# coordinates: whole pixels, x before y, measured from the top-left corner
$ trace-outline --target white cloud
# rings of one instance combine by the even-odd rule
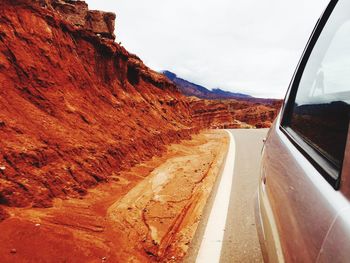
[[[156,70],[168,69],[182,77],[210,88],[220,87],[227,90],[243,92],[258,96],[271,97],[283,97],[303,49],[318,18],[327,4],[328,0],[176,0],[149,0],[145,1],[135,0],[87,0],[90,8],[111,11],[117,13],[116,32],[117,38],[129,51],[138,55],[148,65]]]

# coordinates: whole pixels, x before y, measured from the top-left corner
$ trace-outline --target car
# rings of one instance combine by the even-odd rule
[[[332,0],[318,21],[308,42],[291,81],[280,112],[264,141],[261,163],[261,172],[256,203],[256,219],[259,238],[265,262],[350,262],[350,131],[349,127],[350,107],[350,0]]]

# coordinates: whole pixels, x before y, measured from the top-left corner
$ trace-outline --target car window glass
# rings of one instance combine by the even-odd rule
[[[349,1],[340,1],[337,5],[322,32],[309,58],[300,81],[289,125],[301,138],[327,160],[335,167],[340,170],[344,154],[349,123],[350,83],[350,6]]]

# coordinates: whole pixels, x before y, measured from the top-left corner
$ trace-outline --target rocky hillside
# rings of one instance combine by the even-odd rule
[[[166,144],[188,137],[193,132],[188,103],[168,79],[146,67],[138,57],[129,53],[122,47],[114,42],[114,14],[96,11],[89,11],[85,2],[66,0],[2,0],[0,4],[0,138],[0,204],[21,207],[25,206],[44,207],[50,206],[53,197],[77,196],[85,194],[87,189],[102,181],[106,181],[120,171],[163,152]]]
[[[269,128],[276,117],[281,106],[281,101],[277,101],[274,103],[257,103],[249,101],[244,101],[232,99],[222,100],[205,100],[194,98],[191,98],[190,109],[191,107],[193,121],[197,126],[215,129],[220,128]]]
[[[193,83],[178,77],[177,75],[169,71],[163,71],[163,74],[170,80],[174,82],[180,91],[180,92],[189,97],[191,113],[194,125],[204,128],[269,128],[276,117],[282,104],[282,100],[257,98],[247,95],[238,93],[234,93],[217,89],[210,90],[202,86]]]
[[[264,104],[250,101],[250,96],[243,100],[202,100],[184,97],[180,92],[181,86],[176,81],[172,82],[165,76],[150,69],[136,56],[128,52],[114,41],[115,14],[89,10],[86,2],[69,0],[2,0],[0,4],[0,137],[0,219],[6,217],[1,205],[20,207],[49,207],[54,197],[78,196],[84,195],[88,189],[117,176],[119,172],[164,152],[166,145],[183,139],[203,128],[268,127],[276,115],[278,107],[269,102]],[[216,91],[226,98],[227,93]]]

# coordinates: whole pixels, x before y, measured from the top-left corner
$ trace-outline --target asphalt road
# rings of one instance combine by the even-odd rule
[[[232,186],[228,208],[226,224],[223,237],[220,258],[209,258],[206,260],[200,260],[200,263],[205,262],[211,263],[214,262],[226,263],[239,262],[247,263],[254,262],[263,262],[255,224],[254,207],[254,200],[258,185],[261,150],[263,145],[263,140],[267,133],[268,129],[247,130],[248,129],[238,129],[236,130],[228,130],[233,134],[235,143],[235,155],[234,168],[232,172]],[[218,186],[216,186],[208,203],[195,237],[190,248],[188,255],[183,262],[189,263],[196,262],[197,256],[207,225],[208,219],[215,203],[217,195]],[[231,161],[227,158],[226,165]]]
[[[234,135],[236,146],[236,156],[231,196],[226,224],[226,228],[221,255],[220,262],[224,263],[233,262],[263,262],[255,224],[254,209],[254,199],[258,185],[261,150],[263,145],[263,140],[268,130],[264,129],[262,130],[229,130]]]

